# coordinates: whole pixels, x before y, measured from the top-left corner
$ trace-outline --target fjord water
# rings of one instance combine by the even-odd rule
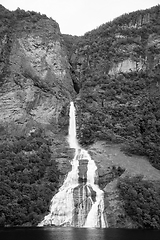
[[[38,226],[61,226],[66,227],[70,226],[74,227],[103,228],[108,227],[107,219],[104,219],[104,213],[103,215],[104,208],[103,195],[103,191],[99,189],[98,185],[95,183],[97,179],[97,168],[95,164],[94,160],[92,160],[88,152],[80,147],[77,140],[76,131],[76,118],[75,107],[72,101],[70,104],[70,110],[69,117],[70,115],[69,128],[68,141],[70,148],[74,149],[75,153],[74,157],[71,163],[72,169],[68,174],[65,180],[58,193],[53,197],[51,201],[50,212]]]
[[[44,227],[38,228],[40,227],[35,227],[30,228],[26,227],[20,228],[11,228],[5,227],[7,228],[0,228],[0,239],[3,240],[159,240],[160,238],[160,231],[156,230],[142,230],[128,229],[124,229],[96,228],[95,229],[89,228],[66,228]]]

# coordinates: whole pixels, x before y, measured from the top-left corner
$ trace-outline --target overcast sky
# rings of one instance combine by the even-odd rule
[[[0,4],[1,4],[6,8],[10,10],[16,10],[18,7],[22,9],[27,10],[39,12],[45,14],[50,17],[57,21],[60,27],[61,33],[64,33],[74,35],[82,35],[86,32],[96,28],[102,24],[107,22],[125,13],[127,13],[141,9],[145,9],[160,4],[160,0],[0,0]]]

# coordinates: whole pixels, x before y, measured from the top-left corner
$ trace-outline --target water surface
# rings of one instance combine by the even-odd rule
[[[123,229],[113,229],[107,228],[103,229],[79,228],[65,228],[43,227],[30,227],[32,228],[25,227],[27,228],[21,227],[12,228],[8,227],[10,228],[0,228],[0,240],[160,240],[160,230],[145,230]]]

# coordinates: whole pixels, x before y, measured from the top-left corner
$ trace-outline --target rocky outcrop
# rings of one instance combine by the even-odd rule
[[[147,41],[143,47],[144,48],[140,47],[142,39],[140,38],[136,38],[134,39],[135,43],[133,44],[126,44],[123,46],[119,46],[117,49],[117,53],[121,55],[121,56],[126,55],[130,55],[130,57],[126,59],[124,58],[123,60],[119,61],[116,63],[113,62],[110,67],[110,69],[108,73],[110,75],[116,75],[120,73],[124,73],[144,71],[146,70],[149,71],[155,70],[158,66],[160,61],[160,37],[158,34],[154,33],[149,35]],[[144,51],[145,55],[146,56],[142,56],[136,53],[139,53],[137,52],[138,48],[140,54],[140,49]]]
[[[109,71],[108,74],[111,75],[115,75],[121,73],[125,73],[135,71],[145,70],[146,68],[146,67],[142,60],[141,60],[137,62],[130,59],[125,59],[127,60],[123,60],[123,61],[116,64],[113,64],[113,65]]]
[[[83,183],[83,184],[87,182],[87,170],[88,160],[82,159],[83,160],[79,161],[78,173],[79,177],[78,180],[80,184]]]

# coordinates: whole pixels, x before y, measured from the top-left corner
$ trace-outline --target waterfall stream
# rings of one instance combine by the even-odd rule
[[[95,183],[97,179],[97,168],[95,162],[91,158],[88,152],[80,147],[77,140],[76,133],[76,126],[75,107],[72,101],[70,104],[70,115],[68,141],[70,148],[73,148],[75,150],[75,154],[74,158],[71,163],[72,167],[58,193],[53,197],[51,201],[50,212],[38,226],[48,226],[46,225],[55,226],[62,226],[85,227],[97,227],[102,228],[109,227],[107,223],[104,219],[104,200],[103,191],[99,189],[98,185]]]

